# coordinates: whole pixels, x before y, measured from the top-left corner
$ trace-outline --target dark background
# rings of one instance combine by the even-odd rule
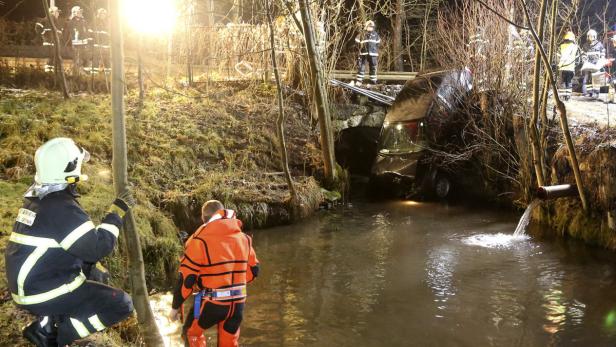
[[[603,30],[603,25],[601,22],[606,3],[610,4],[609,5],[606,18],[609,26],[616,24],[616,1],[610,0],[582,0],[580,6],[582,9],[578,15],[582,29],[586,30],[589,26],[593,26],[600,34]],[[44,16],[41,0],[0,0],[0,17],[17,21],[39,18]],[[100,7],[106,7],[107,0],[56,0],[56,4],[62,12],[60,16],[67,17],[70,13],[71,6],[80,5],[84,10],[84,15],[88,18],[90,13]],[[468,2],[473,0],[464,0]],[[453,2],[460,0],[450,1]]]

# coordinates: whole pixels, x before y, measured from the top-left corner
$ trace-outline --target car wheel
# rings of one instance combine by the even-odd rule
[[[444,199],[448,197],[451,191],[451,182],[448,177],[442,174],[439,174],[436,179],[435,181],[434,188],[434,195],[439,199]]]

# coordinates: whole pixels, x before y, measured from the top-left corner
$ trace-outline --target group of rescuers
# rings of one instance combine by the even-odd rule
[[[580,68],[582,74],[581,91],[584,96],[598,96],[599,92],[599,88],[603,83],[593,83],[593,73],[598,73],[604,82],[606,73],[613,84],[616,80],[613,75],[613,59],[605,59],[609,57],[613,58],[616,52],[616,31],[609,32],[610,38],[609,52],[606,52],[606,48],[598,38],[598,33],[592,29],[587,32],[585,44],[580,48],[576,42],[575,34],[571,31],[566,32],[563,38],[563,42],[559,48],[559,57],[558,68],[560,74],[564,95],[569,96],[572,91],[572,81],[579,62],[583,63]]]
[[[96,12],[91,26],[85,19],[83,13],[83,9],[79,6],[73,6],[69,17],[64,21],[60,16],[60,10],[55,6],[49,7],[49,17],[53,19],[61,45],[67,47],[73,51],[73,59],[78,66],[84,68],[87,72],[96,73],[103,69],[108,69],[110,66],[110,47],[109,22],[106,8],[99,8]],[[49,58],[45,67],[45,71],[53,71],[55,67],[55,53],[53,49],[55,45],[52,26],[47,17],[35,23],[35,30],[40,35],[43,46],[49,47]]]
[[[66,346],[95,332],[101,331],[133,315],[133,305],[130,296],[122,290],[104,284],[110,276],[99,262],[112,252],[123,224],[123,218],[133,204],[131,192],[123,193],[114,200],[100,224],[96,226],[78,202],[77,184],[88,179],[82,172],[82,165],[89,160],[89,153],[69,138],[53,138],[38,148],[34,156],[36,171],[34,182],[25,193],[23,207],[19,209],[5,253],[7,282],[14,302],[38,318],[23,330],[23,336],[37,346]],[[218,346],[238,346],[240,327],[247,296],[246,285],[259,275],[259,264],[250,237],[242,232],[242,223],[233,211],[225,208],[220,201],[212,200],[203,204],[201,217],[203,224],[185,241],[184,254],[180,261],[179,274],[169,314],[170,320],[177,320],[182,314],[183,302],[193,295],[194,303],[186,316],[182,334],[186,346],[193,347],[207,346],[203,330],[218,325]]]
[[[581,65],[582,79],[582,94],[588,96],[596,96],[599,92],[597,86],[593,84],[592,74],[599,71],[608,73],[612,83],[616,83],[616,76],[612,76],[615,65],[613,59],[605,59],[609,56],[613,58],[616,54],[616,24],[609,33],[610,39],[609,52],[607,52],[602,42],[598,40],[598,33],[592,29],[587,32],[585,44],[581,48],[577,45],[575,34],[571,31],[566,32],[563,38],[563,42],[560,46],[558,54],[559,59],[558,66],[560,73],[563,94],[568,97],[572,92],[572,82],[576,68],[580,62],[585,64]],[[356,80],[349,83],[352,85],[361,86],[366,76],[365,71],[365,64],[369,66],[369,79],[371,84],[377,84],[377,71],[379,51],[381,40],[376,30],[374,21],[370,20],[364,23],[364,30],[354,39],[358,46],[359,55],[357,60],[358,70]]]

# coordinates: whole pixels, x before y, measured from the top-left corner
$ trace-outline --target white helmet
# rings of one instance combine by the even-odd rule
[[[365,22],[364,27],[366,29],[370,28],[374,28],[375,26],[375,22],[371,20],[369,20]]]
[[[81,174],[81,169],[83,162],[88,162],[90,155],[86,150],[77,146],[73,140],[69,138],[55,138],[48,141],[38,148],[34,158],[36,169],[35,182],[38,184],[51,184],[74,183],[87,180],[87,176]]]
[[[78,16],[82,16],[81,10],[80,6],[73,6],[71,9],[71,18]]]
[[[591,41],[593,41],[597,39],[597,32],[595,30],[591,29],[587,32],[587,39]]]

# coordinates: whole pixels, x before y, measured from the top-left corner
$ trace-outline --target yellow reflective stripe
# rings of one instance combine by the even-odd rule
[[[57,288],[50,291],[34,295],[27,296],[19,295],[12,293],[13,300],[18,304],[23,305],[28,305],[37,304],[51,300],[57,297],[62,295],[73,291],[83,284],[86,280],[85,274],[82,273],[71,282],[63,285]]]
[[[17,279],[18,291],[18,295],[24,296],[24,284],[27,277],[29,273],[35,265],[38,260],[44,255],[48,248],[46,247],[36,247],[34,251],[27,257],[20,269],[18,275]]]
[[[95,229],[95,226],[92,221],[87,221],[75,229],[66,236],[60,243],[61,247],[67,250],[80,238],[88,232],[93,229]]]
[[[57,248],[61,248],[60,244],[53,239],[33,236],[21,234],[20,233],[12,232],[10,236],[9,241],[16,243],[36,247]]]
[[[99,315],[94,315],[90,317],[89,316],[88,320],[93,327],[98,331],[102,331],[103,330],[106,328],[105,326],[100,320],[98,316]]]
[[[73,318],[70,318],[70,321],[73,326],[77,332],[80,337],[82,338],[86,337],[90,334],[88,330],[84,324],[78,320]]]
[[[103,229],[110,232],[111,233],[117,238],[119,234],[119,230],[118,227],[112,224],[106,223],[102,223],[96,228],[98,229],[96,230]]]

